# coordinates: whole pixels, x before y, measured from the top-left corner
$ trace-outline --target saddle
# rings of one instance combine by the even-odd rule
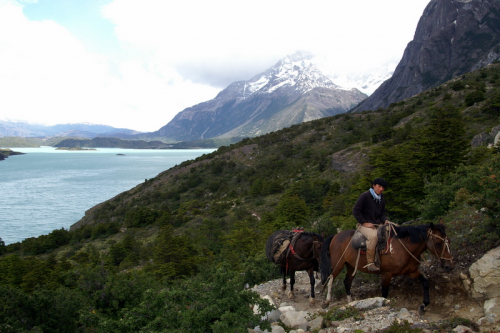
[[[286,230],[282,230],[279,235],[276,236],[273,243],[271,252],[273,253],[272,258],[273,263],[277,264],[281,264],[286,262],[286,258],[290,252],[293,248],[297,240],[305,229],[301,228],[302,229],[295,229],[292,231]]]
[[[383,254],[388,251],[386,251],[388,243],[390,239],[390,233],[391,229],[387,225],[383,225],[377,229],[377,234],[378,240],[376,248],[376,254]],[[356,230],[351,240],[351,244],[355,250],[361,249],[361,253],[364,254],[366,253],[366,238],[360,231]]]

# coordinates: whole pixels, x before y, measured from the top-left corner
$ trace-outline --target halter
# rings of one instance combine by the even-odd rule
[[[435,256],[441,260],[447,260],[452,261],[454,257],[448,258],[446,258],[442,255],[444,255],[445,249],[447,249],[451,256],[451,251],[449,245],[449,241],[447,237],[443,238],[433,233],[431,229],[429,229],[428,232],[428,237],[430,236],[432,240],[434,251]],[[441,255],[438,255],[434,238],[437,238],[443,241],[445,246],[444,245],[441,253]]]
[[[432,239],[435,257],[440,259],[441,260],[447,260],[452,261],[453,257],[450,259],[443,256],[446,247],[451,256],[451,251],[449,246],[449,242],[448,238],[445,239],[433,233],[431,229],[429,228],[427,235]],[[441,255],[438,255],[434,238],[437,238],[443,241],[445,245],[442,250]],[[409,251],[401,240],[401,239],[397,238],[403,247],[415,260],[421,264],[423,263],[419,260]],[[394,232],[397,237],[397,233],[394,227],[395,223],[390,222],[391,228]]]

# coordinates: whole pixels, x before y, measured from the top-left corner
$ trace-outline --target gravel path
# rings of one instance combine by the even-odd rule
[[[333,322],[330,327],[324,328],[319,332],[350,332],[356,330],[361,330],[365,332],[382,330],[390,326],[395,320],[401,323],[407,321],[414,326],[427,330],[431,329],[431,324],[442,320],[457,317],[468,319],[475,323],[484,315],[481,305],[469,299],[459,285],[448,282],[455,279],[453,274],[431,283],[431,302],[424,317],[419,316],[417,310],[422,298],[422,289],[419,283],[405,277],[398,277],[393,280],[388,299],[383,306],[371,310],[363,311],[357,319],[349,318],[340,322]],[[325,309],[321,308],[325,296],[321,293],[321,284],[319,275],[316,280],[316,298],[315,304],[309,304],[309,294],[310,290],[309,277],[305,271],[296,272],[296,282],[294,288],[295,296],[293,300],[288,297],[289,287],[289,278],[286,293],[282,289],[281,279],[273,280],[253,287],[252,290],[263,296],[270,296],[278,308],[284,306],[291,306],[297,311],[304,311],[312,315],[323,313],[329,309],[341,307],[347,304],[345,295],[333,299],[331,304]],[[380,280],[374,277],[370,282],[358,280],[354,282],[352,290],[353,300],[360,300],[380,296]],[[480,331],[490,331],[498,328],[497,327],[480,326]],[[334,282],[342,285],[342,280]],[[451,289],[446,291],[446,286]]]

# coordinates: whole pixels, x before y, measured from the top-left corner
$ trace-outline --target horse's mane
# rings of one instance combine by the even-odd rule
[[[320,235],[316,233],[310,232],[304,232],[306,231],[302,232],[302,235],[312,236],[311,237],[316,239],[316,240],[321,242],[322,243],[324,242],[324,238]]]
[[[422,241],[427,241],[427,233],[430,227],[430,223],[426,225],[406,226],[393,226],[397,233],[396,237],[401,239],[409,237],[411,243],[418,243]],[[433,227],[437,229],[442,235],[446,235],[445,228],[443,224],[433,224]],[[392,231],[390,235],[394,236],[394,231]]]

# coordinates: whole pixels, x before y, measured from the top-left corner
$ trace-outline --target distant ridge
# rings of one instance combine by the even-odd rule
[[[111,126],[82,123],[74,124],[61,124],[49,126],[40,124],[32,124],[23,122],[0,120],[0,137],[73,137],[92,138],[100,136],[133,135],[142,133],[134,130],[122,128],[116,128]]]

